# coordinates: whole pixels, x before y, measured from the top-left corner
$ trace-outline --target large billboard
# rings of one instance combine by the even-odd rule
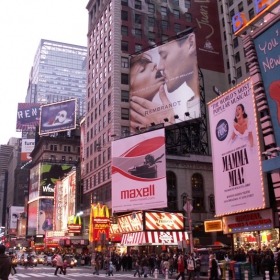
[[[35,146],[35,139],[22,139],[21,144],[21,161],[23,162],[32,160],[32,157],[31,159],[30,154],[33,150]]]
[[[142,212],[134,212],[131,214],[120,216],[118,218],[118,226],[121,232],[123,233],[127,233],[134,232],[143,231],[143,216]]]
[[[29,201],[34,199],[38,197],[39,195],[39,190],[40,172],[40,164],[35,165],[30,171],[29,191]]]
[[[41,135],[52,133],[74,129],[76,128],[76,99],[72,99],[64,101],[45,105],[41,106],[40,122],[39,133]]]
[[[279,59],[280,47],[279,38],[280,22],[278,21],[258,36],[254,40],[255,47],[258,58],[263,81],[269,106],[271,117],[272,124],[273,124],[275,138],[278,148],[280,145],[280,86],[279,63]]]
[[[86,132],[86,127],[85,118],[81,121],[80,126],[80,154],[81,174],[81,178],[84,178],[85,174],[86,174],[85,169],[85,161],[84,163],[85,155],[85,142],[86,136],[85,138]]]
[[[32,103],[18,103],[17,119],[16,130],[19,131],[35,131],[37,125],[38,126],[39,125],[40,109],[40,104]]]
[[[155,208],[160,208],[167,207],[166,167],[165,142],[164,129],[160,129],[153,131],[140,134],[130,137],[112,142],[112,208],[113,212],[144,210]]]
[[[24,212],[24,207],[16,206],[11,206],[9,210],[9,234],[12,235],[16,235],[17,233],[17,221],[19,220],[20,216],[20,214]]]
[[[128,6],[131,11],[131,32],[123,39],[125,40],[129,39],[132,47],[137,41],[138,35],[137,31],[142,22],[142,40],[146,40],[147,44],[151,46],[158,42],[158,37],[160,41],[164,36],[168,35],[169,38],[186,29],[186,25],[194,27],[198,35],[197,40],[198,61],[201,68],[213,71],[223,72],[224,68],[223,64],[222,49],[217,1],[213,0],[201,1],[203,0],[187,1],[161,1],[157,0],[141,1],[141,10],[135,10],[135,1],[129,0],[128,2]],[[175,19],[177,28],[174,32],[174,21]],[[142,13],[139,19],[139,15],[138,11]],[[152,36],[156,34],[157,38]]]
[[[38,224],[38,229],[37,234],[43,234],[47,231],[52,231],[53,229],[53,208],[54,210],[53,203],[53,199],[44,198],[39,200],[39,205]]]
[[[247,79],[217,98],[208,103],[211,138],[214,179],[215,202],[216,214],[218,216],[256,209],[260,209],[265,207],[265,200],[262,173],[261,160],[261,156],[259,144],[259,138],[254,96],[251,80]]]
[[[149,231],[158,230],[184,230],[184,217],[182,213],[173,213],[161,212],[163,213],[155,212],[145,212],[145,219],[144,217],[145,223],[145,230]]]
[[[28,205],[28,228],[27,235],[34,236],[36,235],[37,227],[37,216],[39,208],[38,205],[38,200],[31,202]]]
[[[136,131],[144,127],[151,126],[151,123],[169,125],[175,123],[197,118],[201,116],[200,107],[200,94],[198,76],[198,71],[196,49],[196,37],[193,32],[187,35],[164,44],[133,57],[130,61],[130,127],[131,131]]]

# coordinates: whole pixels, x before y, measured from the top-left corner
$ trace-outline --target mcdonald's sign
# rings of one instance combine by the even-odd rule
[[[110,216],[109,210],[107,206],[99,203],[95,204],[92,204],[91,207],[90,215],[89,234],[89,241],[91,242],[96,241],[100,241],[105,237],[106,241],[109,237],[110,219],[109,220]]]

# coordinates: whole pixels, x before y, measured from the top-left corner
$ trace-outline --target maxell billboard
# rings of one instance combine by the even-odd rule
[[[65,101],[44,105],[41,106],[40,125],[39,130],[39,134],[41,135],[63,131],[74,129],[76,128],[76,99],[72,99]]]
[[[32,103],[18,103],[17,120],[16,130],[19,131],[35,131],[37,125],[38,126],[39,125],[40,109],[40,104]]]
[[[167,206],[166,169],[165,142],[164,129],[161,129],[137,135],[112,142],[112,206],[113,212],[117,212],[135,210],[144,210],[154,208],[162,208]]]
[[[280,145],[280,74],[279,76],[280,68],[279,69],[280,61],[280,34],[280,21],[278,21],[258,36],[254,40],[255,47],[258,58],[263,81],[269,106],[271,117],[272,124],[273,124],[275,138],[278,148]]]
[[[265,207],[265,200],[262,175],[261,158],[259,146],[259,139],[254,97],[250,78],[246,80],[222,95],[208,103],[212,148],[212,153],[214,176],[215,206],[217,216],[255,209],[260,209]]]
[[[137,128],[144,128],[151,125],[152,121],[156,124],[163,123],[166,125],[197,118],[201,116],[200,109],[200,97],[196,48],[196,37],[193,32],[187,35],[164,44],[133,57],[130,61],[130,125],[131,131],[137,131]]]

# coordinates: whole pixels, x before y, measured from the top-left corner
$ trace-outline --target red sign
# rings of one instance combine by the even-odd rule
[[[68,224],[68,232],[71,233],[81,233],[82,227],[81,225],[77,224]]]

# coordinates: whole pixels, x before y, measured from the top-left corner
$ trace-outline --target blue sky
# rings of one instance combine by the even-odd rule
[[[17,104],[24,102],[28,85],[29,75],[35,54],[37,48],[41,39],[44,39],[85,46],[87,45],[87,38],[88,14],[86,7],[88,0],[0,0],[0,39],[1,37],[0,57],[0,144],[7,144],[10,137],[21,137],[21,133],[16,133],[16,124]]]

